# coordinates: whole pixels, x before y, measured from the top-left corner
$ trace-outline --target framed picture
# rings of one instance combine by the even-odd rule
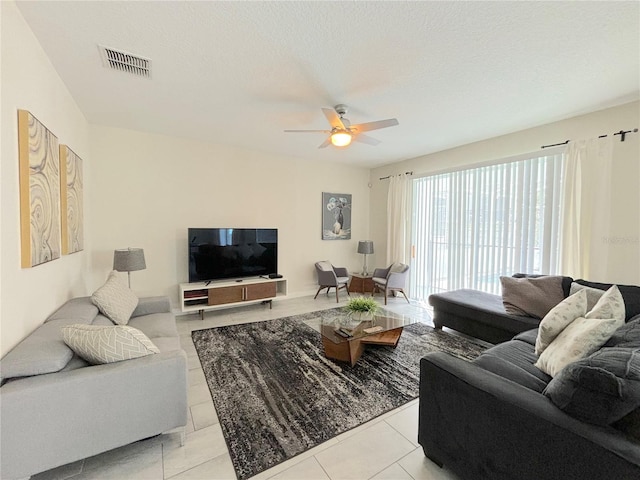
[[[60,196],[61,206],[61,240],[62,254],[65,255],[81,251],[83,250],[83,163],[81,158],[77,155],[66,145],[60,145],[60,186],[61,192]]]
[[[60,184],[58,139],[28,111],[18,110],[19,181],[20,187],[21,258],[22,268],[32,267],[56,259],[60,257]]]
[[[351,218],[352,194],[341,194],[322,192],[322,240],[346,240],[351,239]]]

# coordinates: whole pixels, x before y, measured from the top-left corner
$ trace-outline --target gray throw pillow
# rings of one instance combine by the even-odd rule
[[[559,276],[543,276],[545,277],[528,278],[500,277],[502,288],[502,296],[505,310],[508,314],[526,316],[537,318],[542,318],[555,306],[565,299],[562,284],[563,277]]]
[[[568,365],[554,377],[543,392],[557,406],[568,414],[587,422],[599,425],[609,425],[619,420],[640,407],[640,348],[630,348],[613,347],[601,349],[588,357]]]

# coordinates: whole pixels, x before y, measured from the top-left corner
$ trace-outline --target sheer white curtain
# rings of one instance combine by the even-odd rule
[[[410,177],[405,173],[390,177],[387,204],[387,263],[398,262],[407,264],[408,234],[408,224],[410,201]]]
[[[500,293],[500,276],[521,272],[528,273],[559,274],[560,201],[562,190],[562,154],[560,149],[539,154],[531,154],[503,163],[444,173],[416,179],[413,183],[413,207],[412,244],[415,249],[415,257],[412,261],[410,297],[425,301],[431,293],[463,288],[470,288],[496,294]]]
[[[561,266],[562,274],[578,278],[605,278],[607,271],[608,250],[601,240],[609,231],[609,217],[611,213],[611,195],[612,191],[611,174],[613,163],[613,138],[607,137],[572,142],[567,146],[564,165],[564,175],[565,179],[563,192]]]

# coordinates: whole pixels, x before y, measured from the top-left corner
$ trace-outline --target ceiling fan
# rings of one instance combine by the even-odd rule
[[[333,109],[322,108],[323,112],[330,124],[332,130],[284,130],[285,132],[322,133],[329,135],[327,138],[318,148],[324,148],[331,144],[338,147],[347,147],[353,140],[375,146],[381,141],[361,133],[373,130],[399,125],[397,118],[389,119],[352,125],[348,119],[344,117],[348,110],[347,106],[343,104],[338,104]]]

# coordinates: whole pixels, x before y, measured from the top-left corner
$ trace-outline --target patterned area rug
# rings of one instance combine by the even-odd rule
[[[342,309],[338,308],[273,320],[194,331],[192,337],[202,365],[238,479],[244,480],[418,397],[420,358],[429,351],[444,351],[471,361],[485,349],[482,344],[432,328],[422,323],[406,326],[396,348],[368,346],[354,367],[329,360],[324,356],[321,335],[308,325],[322,315],[339,315]]]

